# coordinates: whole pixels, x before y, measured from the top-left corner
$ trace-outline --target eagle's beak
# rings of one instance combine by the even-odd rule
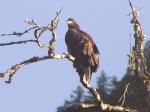
[[[72,21],[67,21],[67,24],[72,24]]]

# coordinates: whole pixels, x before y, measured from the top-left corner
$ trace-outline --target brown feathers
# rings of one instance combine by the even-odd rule
[[[74,19],[71,18],[67,20],[68,26],[68,30],[65,37],[65,41],[67,46],[68,51],[71,55],[75,57],[75,59],[74,66],[79,74],[79,75],[83,75],[85,74],[88,79],[91,76],[92,72],[96,72],[99,64],[99,52],[97,47],[92,39],[90,35],[85,32],[81,30],[79,26]]]

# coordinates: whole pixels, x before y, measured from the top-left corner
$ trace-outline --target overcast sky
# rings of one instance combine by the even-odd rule
[[[1,16],[0,23],[0,33],[10,33],[13,31],[23,31],[30,27],[24,23],[24,19],[35,19],[40,25],[45,25],[55,16],[55,12],[63,7],[63,10],[61,14],[60,21],[57,31],[58,37],[56,44],[56,50],[58,53],[67,52],[66,47],[64,40],[65,34],[67,30],[66,20],[70,17],[74,18],[80,25],[81,29],[89,33],[93,38],[99,49],[101,55],[99,71],[93,75],[92,81],[95,86],[96,79],[100,74],[103,69],[110,76],[116,75],[120,80],[125,73],[128,63],[128,59],[127,55],[130,49],[130,34],[133,34],[133,30],[132,26],[129,22],[131,18],[128,14],[129,14],[130,10],[129,5],[127,0],[71,0],[4,0],[0,0],[0,12]],[[0,111],[3,112],[55,112],[57,107],[63,104],[64,100],[69,98],[72,91],[79,85],[80,85],[79,78],[72,66],[72,63],[67,60],[49,60],[29,65],[23,68],[18,71],[13,79],[13,82],[9,85],[4,84],[4,79],[0,79]],[[47,55],[47,50],[38,48],[38,46],[34,44],[30,44],[26,45],[17,45],[4,47],[0,47],[1,56],[0,61],[0,73],[6,70],[12,66],[18,63],[34,56],[43,56]],[[149,40],[150,30],[150,12],[150,0],[131,0],[136,8],[140,10],[140,20],[142,24],[144,30]],[[10,36],[4,37],[0,37],[0,43],[30,39],[34,39],[33,33],[30,33],[18,38]],[[46,34],[47,35],[43,35],[43,39],[46,38],[48,39],[51,36]],[[134,44],[132,38],[132,45]]]

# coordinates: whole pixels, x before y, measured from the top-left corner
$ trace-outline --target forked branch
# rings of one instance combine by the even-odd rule
[[[0,77],[2,77],[2,78],[6,76],[10,77],[7,79],[9,80],[5,82],[7,83],[11,83],[12,76],[20,69],[24,66],[30,64],[45,60],[52,59],[64,59],[65,58],[71,61],[74,61],[74,57],[70,56],[72,55],[62,54],[53,54],[55,53],[48,55],[50,56],[37,57],[39,56],[31,58],[20,63],[13,66],[9,69],[4,72],[5,73],[0,73]]]

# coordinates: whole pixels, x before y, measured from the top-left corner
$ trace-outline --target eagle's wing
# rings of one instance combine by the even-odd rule
[[[86,66],[95,67],[95,69],[97,69],[99,62],[98,54],[99,54],[98,48],[96,46],[90,35],[85,32],[82,31],[78,29],[73,29],[69,30],[66,34],[65,40],[67,45],[68,51],[69,53],[75,57],[77,61],[79,61],[82,66]],[[95,71],[97,70],[92,70]]]

